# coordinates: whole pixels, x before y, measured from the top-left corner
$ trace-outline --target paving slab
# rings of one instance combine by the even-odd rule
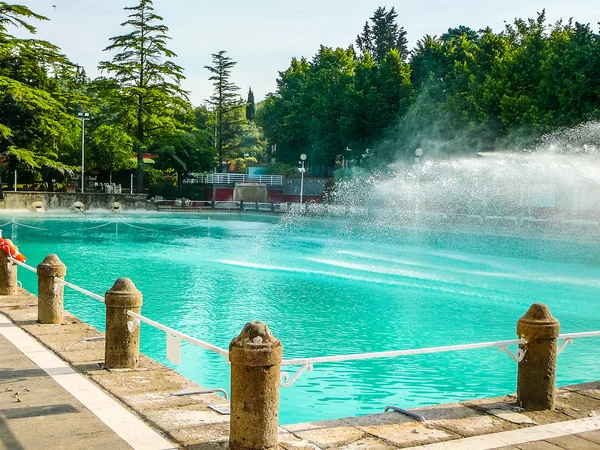
[[[367,437],[353,442],[338,448],[341,450],[392,450],[398,448],[390,443],[371,437]]]
[[[337,448],[358,440],[365,436],[365,432],[356,427],[348,425],[346,421],[342,420],[332,420],[313,423],[306,423],[286,425],[282,426],[282,428],[303,440],[314,444],[321,448],[325,449],[334,447]]]
[[[577,433],[576,436],[580,437],[597,444],[600,444],[600,431],[587,431],[589,432]]]
[[[571,391],[566,390],[558,392],[556,400],[556,409],[562,413],[574,419],[589,417],[595,413],[600,414],[600,398],[596,398],[592,396],[585,395],[585,391]]]
[[[545,440],[550,443],[566,449],[573,450],[600,450],[600,445],[583,438],[579,437],[575,435],[566,436],[549,439]]]
[[[538,441],[518,445],[516,446],[521,450],[564,450],[564,448],[545,441]]]
[[[444,441],[461,437],[453,433],[437,429],[433,427],[427,426],[420,423],[401,423],[403,424],[382,425],[369,427],[365,426],[362,429],[371,435],[402,447],[407,447]]]
[[[466,406],[458,403],[451,404],[441,405],[412,410],[411,411],[421,415],[427,420],[427,424],[451,431],[463,437],[474,436],[485,433],[494,433],[518,428],[504,420],[500,420],[494,416]]]
[[[0,335],[0,394],[0,449],[16,450],[21,449],[94,449],[111,448],[112,450],[131,449],[129,445],[119,437],[78,401],[55,382],[52,378],[39,368],[4,337]]]

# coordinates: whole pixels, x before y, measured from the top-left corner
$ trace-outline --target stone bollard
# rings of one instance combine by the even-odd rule
[[[278,437],[278,418],[280,375],[280,364],[282,360],[282,347],[280,341],[273,336],[266,324],[259,322],[249,322],[245,326],[240,335],[232,340],[229,346],[231,367],[230,436],[230,448],[234,450],[245,450],[276,449]]]
[[[64,284],[55,282],[55,278],[65,279],[66,271],[66,267],[55,254],[50,254],[37,266],[38,284],[38,322],[42,324],[59,324],[63,323],[63,306]]]
[[[140,327],[138,323],[130,332],[128,322],[137,323],[126,314],[128,310],[140,314],[142,303],[142,295],[129,278],[121,278],[116,281],[111,289],[105,293],[106,312],[105,367],[110,368],[136,368],[139,361]]]
[[[539,303],[532,305],[525,315],[517,321],[517,333],[519,337],[524,339],[528,342],[520,347],[526,352],[524,358],[518,365],[517,400],[519,405],[527,411],[544,410],[554,410],[555,398],[556,378],[557,338],[559,334],[560,324],[551,314],[546,305]]]
[[[9,254],[0,248],[0,295],[13,295],[17,294],[17,266],[9,260]],[[8,242],[12,243],[11,239],[4,239]]]

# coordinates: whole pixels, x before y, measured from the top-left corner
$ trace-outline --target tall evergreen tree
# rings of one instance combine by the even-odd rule
[[[255,103],[254,94],[250,86],[248,93],[248,96],[246,104],[246,116],[247,120],[251,122],[254,120],[256,109]]]
[[[120,25],[132,29],[126,34],[110,38],[111,44],[104,51],[118,51],[111,61],[104,61],[99,64],[99,69],[108,71],[120,86],[122,105],[116,105],[119,110],[120,120],[125,121],[133,141],[134,148],[137,155],[137,192],[142,193],[144,189],[144,164],[143,157],[146,150],[161,133],[170,132],[179,129],[178,115],[190,108],[186,93],[179,85],[184,78],[183,68],[168,59],[178,56],[166,47],[168,27],[161,23],[164,18],[154,13],[153,0],[139,0],[138,6],[123,8],[131,12],[125,22]]]
[[[237,64],[231,57],[227,56],[224,49],[212,55],[213,65],[204,67],[212,74],[208,79],[213,81],[214,91],[208,102],[214,107],[216,126],[216,145],[219,161],[219,171],[221,170],[224,157],[232,152],[237,146],[237,142],[241,134],[242,121],[240,115],[243,102],[237,92],[240,88],[231,81],[231,69]]]
[[[406,37],[407,32],[396,23],[398,15],[393,7],[388,11],[383,7],[379,7],[371,18],[372,24],[371,26],[367,20],[361,34],[357,36],[356,42],[361,53],[370,53],[377,62],[382,62],[389,51],[396,48],[399,52],[402,60],[406,61],[409,53],[407,45],[408,41]]]

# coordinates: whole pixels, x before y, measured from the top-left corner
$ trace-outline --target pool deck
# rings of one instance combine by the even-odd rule
[[[101,332],[69,315],[63,325],[41,325],[37,323],[36,297],[21,289],[17,296],[0,296],[0,449],[72,448],[157,449],[182,447],[196,449],[225,449],[228,443],[229,417],[212,410],[209,406],[222,406],[227,403],[221,396],[213,394],[172,397],[172,393],[200,386],[145,356],[137,370],[110,371],[103,368],[104,343]],[[413,410],[425,417],[426,423],[421,423],[396,412],[303,424],[280,426],[280,448],[285,450],[336,449],[355,450],[364,449],[425,448],[433,450],[502,448],[527,450],[600,449],[600,381],[559,389],[556,411],[524,412],[516,408],[514,396],[435,406]]]

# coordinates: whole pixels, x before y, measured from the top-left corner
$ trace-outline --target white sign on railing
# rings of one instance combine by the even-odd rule
[[[167,358],[172,362],[177,365],[181,365],[181,344],[180,340],[176,337],[168,333],[166,335],[166,348]]]

